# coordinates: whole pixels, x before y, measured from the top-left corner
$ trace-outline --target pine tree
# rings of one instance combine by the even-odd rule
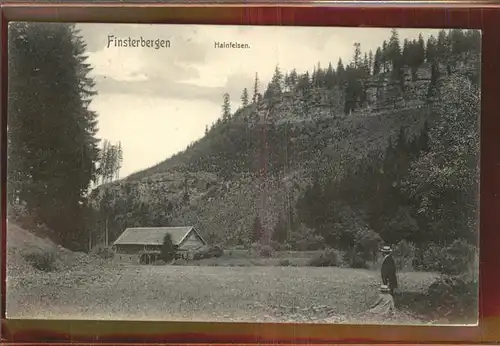
[[[373,66],[373,75],[377,75],[381,72],[382,62],[382,51],[380,47],[378,48],[377,49],[374,57]]]
[[[325,85],[327,89],[333,89],[336,83],[336,79],[335,72],[330,62],[329,64],[325,74]]]
[[[400,68],[402,67],[401,62],[401,50],[398,31],[396,29],[392,29],[391,33],[391,37],[389,41],[388,48],[388,60],[391,61],[393,74],[395,78],[399,78],[401,73]]]
[[[276,65],[275,70],[271,81],[269,84],[264,96],[266,98],[271,98],[275,97],[280,96],[282,92],[283,80],[283,75],[278,65],[277,67]]]
[[[337,64],[336,73],[337,74],[336,78],[338,82],[338,84],[342,89],[345,85],[345,69],[343,64],[342,59],[339,59]]]
[[[310,77],[308,72],[306,72],[298,78],[297,87],[298,90],[303,92],[310,89],[311,87],[311,82]]]
[[[449,50],[450,48],[447,34],[445,30],[440,30],[438,34],[436,51],[438,60],[441,63],[447,63],[449,54]]]
[[[290,76],[287,72],[284,77],[284,91],[286,92],[290,91],[292,87],[290,79]]]
[[[230,97],[228,93],[224,93],[223,97],[222,116],[223,121],[227,121],[231,118],[231,114]]]
[[[372,50],[369,51],[368,60],[368,65],[369,73],[370,75],[374,74],[373,72],[374,60],[374,56]]]
[[[386,40],[384,40],[382,45],[381,56],[381,60],[382,72],[384,73],[388,72],[388,66],[390,51],[389,53],[389,48],[388,44]]]
[[[403,44],[402,57],[402,65],[405,66],[412,66],[411,59],[412,57],[411,47],[409,42],[408,39],[405,39]]]
[[[325,72],[321,67],[321,66],[320,62],[317,63],[316,72],[316,76],[317,80],[316,83],[316,87],[324,87],[325,85]]]
[[[163,261],[168,262],[172,261],[175,257],[176,253],[175,247],[172,240],[171,235],[167,233],[164,238],[162,246],[160,252],[160,256]]]
[[[244,88],[242,94],[241,98],[242,104],[243,108],[244,107],[248,106],[249,98],[248,92],[247,88]]]
[[[361,62],[362,64],[361,58],[361,54],[360,43],[355,42],[354,45],[355,49],[353,59],[354,68],[356,69],[361,67]]]
[[[425,48],[426,54],[426,61],[430,64],[437,62],[437,41],[435,37],[434,36],[430,36],[427,42],[426,49]]]
[[[87,108],[95,93],[93,80],[88,76],[92,69],[86,62],[85,45],[73,24],[15,23],[9,27],[9,85],[8,106],[9,110],[8,125],[8,187],[10,200],[25,201],[32,213],[57,233],[64,246],[77,250],[84,250],[88,245],[89,239],[85,224],[87,208],[84,197],[91,183],[97,180],[98,141],[96,137],[96,114]]]
[[[119,140],[117,149],[118,153],[118,162],[116,170],[116,177],[118,180],[120,172],[123,162],[123,151],[121,143]]]
[[[290,76],[290,84],[292,88],[295,87],[298,81],[298,77],[297,73],[295,69],[293,69],[290,73],[289,78]]]
[[[256,72],[255,77],[253,92],[252,102],[255,103],[259,101],[259,84],[260,84],[258,75]]]
[[[416,51],[416,61],[417,67],[420,67],[425,61],[425,43],[422,34],[419,34]]]

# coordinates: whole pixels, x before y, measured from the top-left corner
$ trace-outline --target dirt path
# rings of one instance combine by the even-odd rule
[[[86,319],[185,320],[216,321],[339,322],[352,322],[353,318],[365,311],[376,298],[379,281],[378,272],[374,271],[333,268],[259,267],[143,266],[139,267],[126,267],[119,270],[95,270],[91,272],[54,273],[25,277],[9,278],[7,285],[7,314],[9,318]],[[414,291],[425,290],[434,277],[425,273],[400,274],[401,287]]]

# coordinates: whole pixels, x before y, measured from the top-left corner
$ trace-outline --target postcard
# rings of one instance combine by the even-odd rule
[[[250,26],[103,24],[11,22],[8,30],[8,137],[7,318],[172,321],[385,324],[478,324],[480,87],[481,37],[480,30]]]

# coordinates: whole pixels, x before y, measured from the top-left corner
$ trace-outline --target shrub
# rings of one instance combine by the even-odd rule
[[[324,249],[325,242],[323,237],[316,234],[314,230],[304,225],[305,224],[301,224],[291,232],[289,241],[289,245],[293,250],[302,251],[315,251]]]
[[[171,237],[171,235],[167,233],[163,239],[163,243],[161,248],[161,252],[160,256],[163,261],[168,262],[172,261],[176,256],[176,248],[173,243]]]
[[[9,219],[16,221],[21,221],[29,217],[34,221],[34,217],[30,217],[27,207],[25,203],[9,203],[7,206],[7,214]],[[35,222],[32,223],[35,224]]]
[[[222,256],[224,252],[220,246],[207,246],[200,249],[192,255],[194,260],[199,260],[209,258],[218,258]]]
[[[171,265],[180,266],[187,265],[188,263],[189,262],[183,259],[177,259],[171,263],[173,264]]]
[[[365,255],[363,252],[359,251],[355,252],[347,253],[344,256],[344,261],[348,267],[358,269],[364,269],[368,268],[368,264],[366,260]]]
[[[329,249],[312,258],[309,262],[309,266],[318,267],[324,267],[333,266],[335,267],[340,266],[341,262],[341,257],[337,250],[331,249]]]
[[[274,241],[272,241],[271,244],[272,249],[276,251],[283,251],[290,250],[290,245],[285,243],[285,244]]]
[[[265,257],[267,258],[272,257],[273,253],[273,248],[271,246],[265,245],[266,246],[262,246],[259,252],[259,253],[261,257]]]
[[[219,246],[215,245],[217,246],[214,246],[210,247],[209,252],[210,253],[212,257],[216,257],[217,258],[221,257],[224,253],[223,249]]]
[[[25,260],[29,263],[35,268],[41,271],[50,272],[56,270],[55,262],[57,258],[53,252],[44,252],[42,253],[31,253],[23,256]]]
[[[357,263],[361,264],[368,261],[372,261],[376,260],[382,239],[378,233],[368,228],[363,227],[359,229],[355,232],[355,248],[356,252],[355,256],[351,261],[356,267]],[[359,256],[364,260],[358,259]]]
[[[253,243],[250,248],[249,251],[251,257],[263,257],[267,258],[272,257],[273,253],[274,252],[272,247],[268,245],[262,245],[257,243]]]
[[[473,280],[467,279],[463,276],[450,276],[444,275],[435,281],[429,288],[427,292],[428,302],[438,314],[453,317],[459,318],[462,322],[469,319],[474,320],[476,316],[478,299],[477,280]]]
[[[437,245],[433,244],[423,251],[422,256],[423,254],[422,260],[419,266],[421,270],[433,271],[448,275],[457,275],[467,272],[472,262],[473,264],[476,256],[475,247],[463,240],[460,239],[455,241],[451,244],[443,249]]]
[[[98,246],[93,249],[92,248],[92,253],[97,256],[104,259],[109,259],[113,258],[115,254],[113,250],[111,248],[103,246]]]
[[[282,260],[279,263],[280,266],[291,266],[292,264],[290,260],[286,259]]]

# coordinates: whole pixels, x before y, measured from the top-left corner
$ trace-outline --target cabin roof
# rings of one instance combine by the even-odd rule
[[[174,245],[180,245],[188,236],[191,232],[195,232],[204,244],[206,244],[206,242],[196,230],[193,226],[188,226],[186,227],[144,227],[128,228],[118,237],[114,243],[114,245],[162,245],[166,234],[170,234]]]

